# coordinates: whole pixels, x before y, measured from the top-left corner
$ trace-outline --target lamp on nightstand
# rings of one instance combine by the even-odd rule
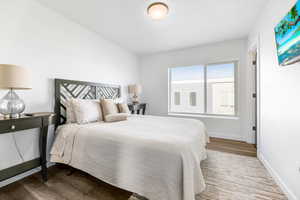
[[[132,101],[134,103],[139,103],[138,95],[141,94],[142,90],[142,86],[138,84],[133,84],[135,85],[129,85],[129,94],[133,94]]]
[[[7,64],[0,64],[0,89],[7,89],[10,91],[1,99],[0,100],[0,113],[4,115],[4,117],[9,118],[16,118],[20,117],[20,115],[25,109],[25,105],[23,100],[19,98],[20,97],[16,94],[14,90],[20,90],[31,89],[30,80],[30,76],[29,71],[25,68],[19,66]]]

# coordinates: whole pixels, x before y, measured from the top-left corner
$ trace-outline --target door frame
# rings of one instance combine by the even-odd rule
[[[250,43],[248,50],[249,60],[249,67],[251,67],[251,77],[252,82],[253,80],[252,86],[255,84],[256,86],[256,111],[255,113],[253,109],[253,105],[251,107],[252,111],[252,119],[251,124],[256,125],[256,147],[258,152],[259,152],[261,144],[261,86],[260,88],[261,82],[261,68],[260,49],[260,39],[258,36],[251,45]],[[256,52],[256,73],[253,72],[252,56],[250,55],[254,52]],[[256,124],[253,120],[253,115],[256,115]],[[252,94],[254,91],[251,91],[251,98],[252,98]],[[250,139],[253,136],[249,136]],[[251,86],[251,90],[253,89],[253,86],[252,88]],[[250,132],[253,134],[253,131]],[[253,101],[252,100],[252,105],[253,103]]]

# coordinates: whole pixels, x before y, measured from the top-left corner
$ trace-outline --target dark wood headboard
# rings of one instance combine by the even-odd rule
[[[99,99],[103,98],[110,99],[121,98],[121,86],[119,85],[106,84],[89,82],[79,81],[73,80],[55,79],[55,111],[57,118],[56,126],[66,123],[66,101],[72,98],[83,99]]]

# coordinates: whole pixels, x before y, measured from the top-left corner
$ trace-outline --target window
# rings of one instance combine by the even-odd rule
[[[170,71],[170,88],[169,88],[171,100],[170,101],[171,103],[170,108],[171,112],[180,113],[184,112],[187,113],[204,113],[205,109],[203,100],[204,96],[205,87],[204,82],[204,66],[200,65],[198,66],[181,67],[171,68]],[[180,93],[180,104],[177,104],[176,95],[177,92]],[[191,92],[196,92],[195,98],[191,96]],[[195,106],[191,104],[197,105]],[[190,99],[193,98],[193,100]]]
[[[174,92],[174,97],[175,95],[174,100],[174,104],[176,105],[180,105],[180,92]]]
[[[236,98],[237,96],[236,91],[235,74],[237,62],[229,62],[223,63],[202,65],[182,67],[169,68],[169,96],[171,97],[169,100],[169,112],[174,113],[206,114],[209,115],[227,115],[236,116]]]
[[[196,92],[190,92],[190,105],[192,106],[196,106]]]

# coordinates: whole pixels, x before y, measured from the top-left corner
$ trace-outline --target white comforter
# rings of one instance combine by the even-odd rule
[[[61,126],[57,129],[57,136],[51,151],[51,161],[70,165],[115,186],[141,195],[151,200],[194,200],[196,195],[204,190],[205,184],[200,167],[200,161],[206,159],[206,152],[205,147],[208,140],[206,133],[205,127],[202,122],[198,120],[166,117],[148,116],[131,116],[127,121],[108,123],[93,123],[85,125],[70,124]]]

